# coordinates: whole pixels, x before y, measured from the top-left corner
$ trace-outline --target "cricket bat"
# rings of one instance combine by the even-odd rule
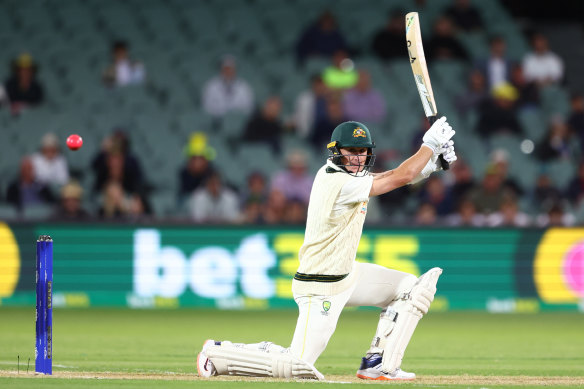
[[[409,58],[415,81],[421,100],[425,114],[431,125],[437,120],[437,110],[431,84],[424,53],[418,14],[417,12],[411,12],[406,15],[406,39]],[[442,167],[445,171],[449,169],[449,165],[444,159],[441,154],[439,158]]]

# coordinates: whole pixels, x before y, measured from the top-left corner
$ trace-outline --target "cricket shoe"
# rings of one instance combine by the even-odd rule
[[[410,373],[403,371],[399,368],[390,373],[386,372],[382,370],[382,356],[379,354],[374,354],[370,356],[362,358],[362,362],[360,367],[356,374],[357,377],[361,379],[376,380],[414,380],[416,377],[414,373]]]
[[[207,356],[206,352],[209,347],[215,345],[220,345],[222,342],[216,342],[213,340],[209,339],[204,342],[201,352],[197,355],[197,372],[200,377],[210,377],[216,374],[216,370],[211,360]]]

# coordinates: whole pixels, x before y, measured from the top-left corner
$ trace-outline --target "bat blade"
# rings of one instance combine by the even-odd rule
[[[437,119],[437,109],[431,84],[426,61],[423,47],[418,12],[411,12],[406,15],[406,40],[409,58],[416,86],[419,93],[423,108],[426,116],[432,125]],[[444,160],[442,155],[440,155],[440,162],[443,169],[448,170],[450,165]]]

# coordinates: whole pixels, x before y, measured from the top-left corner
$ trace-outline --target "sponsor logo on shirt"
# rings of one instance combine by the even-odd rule
[[[329,311],[331,306],[331,302],[329,301],[323,301],[322,308],[323,306],[323,311],[321,311],[321,314],[325,316],[328,316],[328,311]]]
[[[367,202],[363,202],[361,205],[361,209],[360,213],[362,214],[366,214],[367,210]]]

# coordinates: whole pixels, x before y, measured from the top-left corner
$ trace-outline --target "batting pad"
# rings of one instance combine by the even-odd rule
[[[218,375],[229,375],[259,377],[288,378],[295,378],[324,380],[324,376],[313,366],[291,355],[286,348],[285,350],[277,345],[272,353],[267,347],[260,349],[251,349],[232,344],[210,346],[205,353],[214,365]]]
[[[433,268],[420,277],[409,293],[404,294],[401,298],[390,304],[392,311],[397,312],[397,316],[393,317],[393,322],[388,336],[384,339],[383,350],[382,369],[387,372],[391,373],[401,366],[402,360],[407,346],[420,319],[427,313],[436,292],[436,286],[438,279],[442,272],[441,268]]]

